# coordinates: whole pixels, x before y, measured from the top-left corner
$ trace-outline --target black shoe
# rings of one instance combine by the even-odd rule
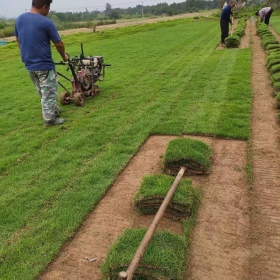
[[[54,121],[50,122],[46,122],[44,123],[45,127],[49,127],[51,126],[63,124],[65,121],[63,118],[56,118]]]

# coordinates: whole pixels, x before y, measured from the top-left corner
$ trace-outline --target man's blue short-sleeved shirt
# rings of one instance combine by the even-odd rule
[[[52,58],[50,41],[55,43],[61,40],[56,28],[55,24],[48,18],[42,15],[33,13],[24,13],[17,18],[15,25],[15,36],[18,38],[20,45],[21,58],[25,65],[27,70],[37,71],[54,70],[55,66]]]
[[[230,23],[231,23],[230,15],[232,14],[231,8],[229,4],[222,10],[221,17],[222,18],[220,19],[225,20]]]

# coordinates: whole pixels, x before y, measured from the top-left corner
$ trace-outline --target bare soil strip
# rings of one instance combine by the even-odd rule
[[[250,41],[252,36],[251,31],[252,33],[252,24],[255,24],[255,22],[249,19],[248,18],[246,25],[245,32],[245,36],[242,37],[240,43],[240,47],[238,47],[242,49],[245,48],[249,48],[250,46]]]
[[[249,262],[249,199],[247,189],[246,172],[245,172],[247,144],[245,142],[231,141],[214,141],[212,145],[214,152],[213,158],[218,165],[214,164],[209,179],[204,186],[201,206],[199,212],[196,226],[193,233],[191,252],[189,258],[189,275],[185,279],[195,279],[199,280],[208,279],[243,279],[246,274],[246,268]]]
[[[191,137],[203,141],[211,146],[213,151],[213,161],[210,174],[206,176],[191,176],[194,186],[202,190],[202,197],[197,219],[197,223],[192,235],[186,279],[197,280],[247,280],[251,279],[260,280],[280,279],[280,190],[279,185],[280,171],[279,127],[276,122],[275,100],[272,96],[272,89],[265,66],[265,54],[261,47],[254,21],[248,21],[246,29],[246,34],[240,46],[246,47],[252,41],[253,54],[252,77],[253,92],[252,133],[251,145],[252,153],[252,163],[254,180],[250,193],[245,169],[248,149],[247,142],[203,137]],[[144,175],[148,175],[162,173],[162,159],[169,141],[175,138],[171,136],[151,136],[119,176],[114,184],[96,208],[88,217],[72,240],[65,245],[55,260],[42,275],[40,279],[101,279],[100,269],[111,246],[122,231],[127,228],[148,227],[154,216],[140,216],[132,203],[132,198],[137,190]],[[165,229],[182,235],[181,224],[164,218],[159,226],[159,230]]]

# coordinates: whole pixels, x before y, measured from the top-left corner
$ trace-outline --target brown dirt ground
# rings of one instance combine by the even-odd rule
[[[246,34],[241,43],[241,47],[251,47],[253,52],[252,78],[253,94],[252,127],[251,138],[249,142],[202,137],[186,136],[201,140],[210,145],[213,151],[213,161],[210,174],[206,176],[191,176],[194,186],[202,190],[202,197],[197,218],[197,222],[192,234],[192,240],[188,258],[186,279],[199,280],[238,280],[245,279],[264,280],[280,279],[280,190],[279,185],[280,171],[279,127],[276,121],[275,99],[272,95],[272,89],[265,66],[265,54],[261,46],[260,40],[256,34],[255,22],[248,21]],[[148,227],[154,217],[149,216],[139,216],[132,202],[132,198],[136,191],[144,175],[162,173],[162,157],[169,141],[176,137],[168,136],[152,136],[146,141],[138,152],[119,176],[114,184],[96,208],[86,219],[75,236],[61,250],[57,257],[40,278],[45,280],[52,279],[101,279],[100,269],[112,244],[124,229],[144,226]],[[181,234],[182,230],[181,224],[164,218],[158,228]],[[247,159],[251,157],[253,181],[251,186],[248,182],[246,167]]]

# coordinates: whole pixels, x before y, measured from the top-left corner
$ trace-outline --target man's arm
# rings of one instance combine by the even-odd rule
[[[18,46],[19,50],[20,48],[20,42],[17,36],[16,38],[16,39]]]
[[[265,16],[264,9],[263,9],[259,11],[260,21],[262,22],[264,20]]]
[[[61,40],[55,43],[54,44],[57,50],[61,56],[64,61],[68,61],[69,59],[68,55],[65,53],[65,49],[64,44]]]

